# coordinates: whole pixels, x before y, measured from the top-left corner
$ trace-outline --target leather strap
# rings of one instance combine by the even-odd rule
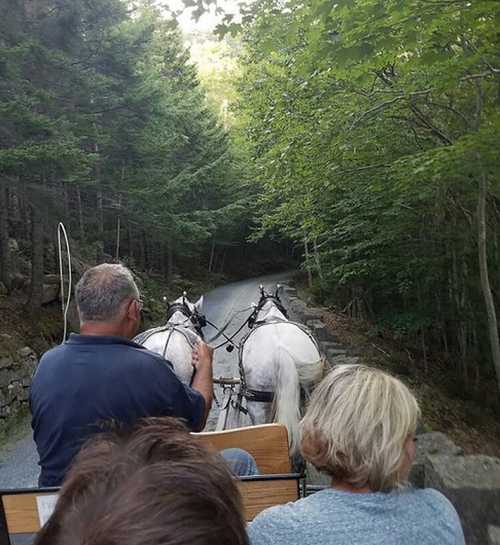
[[[244,393],[244,395],[247,401],[255,402],[272,403],[274,399],[274,392],[256,390],[247,388]]]

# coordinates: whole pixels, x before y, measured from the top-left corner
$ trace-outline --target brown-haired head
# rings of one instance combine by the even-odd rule
[[[224,461],[218,454],[209,451],[195,440],[180,422],[172,418],[153,418],[144,420],[133,432],[116,432],[100,435],[90,441],[79,453],[63,485],[54,513],[37,537],[34,545],[248,545],[240,495],[233,478]]]

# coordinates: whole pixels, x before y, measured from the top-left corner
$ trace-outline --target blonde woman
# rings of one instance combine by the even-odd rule
[[[317,468],[331,476],[331,487],[294,503],[268,509],[255,518],[248,530],[253,545],[466,545],[457,513],[449,501],[440,493],[432,489],[415,490],[407,485],[408,474],[415,455],[414,436],[420,412],[416,399],[399,380],[377,369],[359,365],[343,365],[332,370],[316,389],[301,425],[301,449],[305,458]]]

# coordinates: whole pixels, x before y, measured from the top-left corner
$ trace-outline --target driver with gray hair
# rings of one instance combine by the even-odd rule
[[[59,486],[80,448],[90,436],[118,425],[131,429],[141,418],[169,416],[181,418],[193,431],[201,431],[204,426],[213,400],[212,366],[213,350],[201,341],[194,349],[192,360],[195,373],[190,387],[183,384],[175,375],[171,364],[161,356],[131,341],[139,330],[142,305],[139,291],[130,270],[120,264],[102,264],[86,270],[76,287],[76,300],[80,321],[80,334],[72,333],[66,342],[48,351],[42,356],[32,382],[30,396],[33,433],[40,459],[41,472],[39,482],[40,486]],[[249,474],[258,472],[252,458],[247,453],[229,451],[226,455],[237,474]]]
[[[82,322],[100,322],[111,320],[119,315],[122,303],[127,299],[140,301],[140,294],[132,274],[129,269],[119,264],[103,264],[88,270],[82,277],[76,288],[76,295],[79,317]]]

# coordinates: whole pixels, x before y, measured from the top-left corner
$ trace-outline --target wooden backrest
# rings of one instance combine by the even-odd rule
[[[288,435],[286,427],[281,424],[265,424],[255,426],[238,428],[216,432],[205,432],[191,434],[198,438],[206,445],[219,451],[228,448],[240,448],[245,450],[253,456],[261,473],[266,474],[283,474],[291,472],[291,464],[288,445]]]
[[[0,491],[0,545],[12,545],[16,538],[36,534],[49,518],[57,499],[57,489],[30,489],[32,490],[6,491]],[[285,474],[283,475],[268,475],[241,477],[238,481],[238,486],[242,497],[246,521],[251,521],[258,513],[267,508],[299,499],[299,485],[301,476],[297,474]]]
[[[301,476],[298,474],[285,474],[283,475],[268,475],[241,477],[238,481],[238,486],[242,496],[245,518],[247,522],[252,520],[263,510],[273,506],[295,501],[300,497],[300,480]]]
[[[10,545],[16,536],[24,534],[36,534],[51,514],[57,498],[57,489],[33,489],[31,490],[14,490],[0,491],[0,545]]]

